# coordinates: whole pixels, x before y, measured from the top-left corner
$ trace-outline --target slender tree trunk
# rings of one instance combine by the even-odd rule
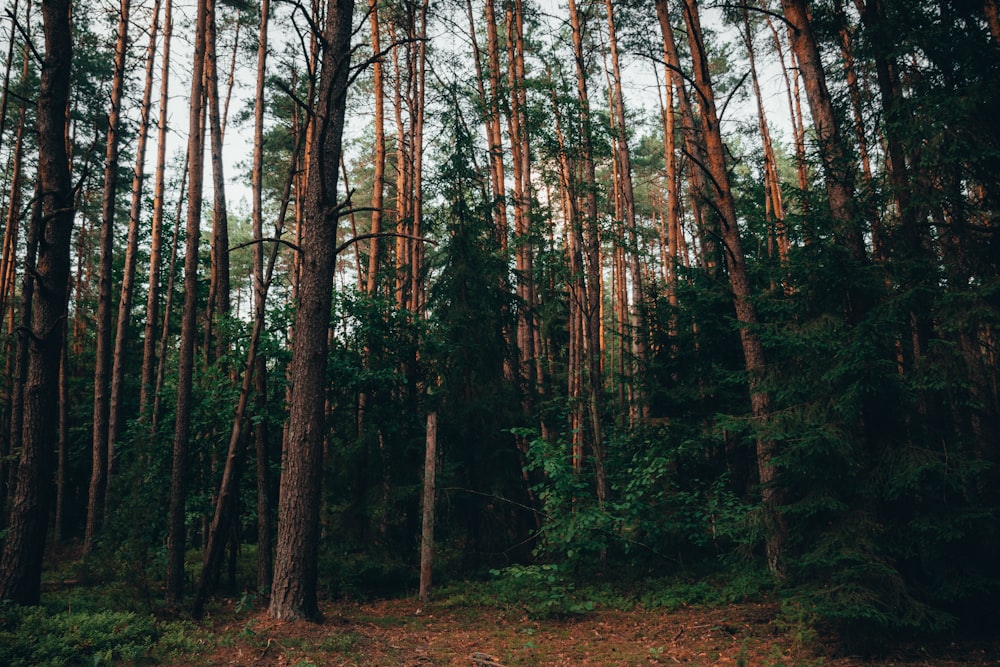
[[[368,269],[365,290],[367,294],[374,296],[378,286],[379,268],[381,264],[382,246],[379,235],[382,230],[382,209],[384,202],[383,192],[384,190],[386,154],[384,119],[385,112],[384,105],[383,60],[381,53],[380,28],[378,18],[378,0],[369,0],[371,38],[374,61],[372,66],[373,70],[373,90],[375,111],[374,124],[375,146],[371,221],[370,230],[373,235],[369,245]]]
[[[824,166],[826,189],[832,217],[854,259],[860,262],[866,261],[866,252],[860,226],[854,220],[855,208],[853,202],[855,188],[854,167],[841,134],[826,81],[826,76],[805,0],[781,0],[786,20],[791,24],[792,45],[805,86],[820,154]]]
[[[629,335],[631,359],[630,378],[632,399],[629,406],[630,421],[635,425],[648,417],[648,407],[645,395],[643,377],[648,360],[644,313],[643,276],[640,259],[641,251],[637,226],[630,151],[628,145],[627,128],[616,25],[612,0],[605,0],[605,9],[607,18],[611,68],[610,72],[612,101],[611,112],[615,120],[615,155],[618,165],[618,178],[616,182],[620,192],[624,224],[628,242],[627,264],[630,281],[630,301],[628,309]]]
[[[6,380],[9,384],[14,378],[15,361],[19,355],[13,334],[15,319],[14,291],[16,280],[16,254],[21,223],[21,207],[23,183],[24,139],[26,128],[26,105],[22,103],[18,116],[7,213],[0,259],[0,318],[6,317],[8,321],[8,340],[11,347],[6,355],[7,365]],[[0,437],[0,529],[7,524],[7,506],[8,494],[13,480],[10,474],[15,468],[8,463],[12,453],[16,451],[14,443],[20,439],[20,433],[14,431],[15,406],[13,401],[5,407],[3,425],[5,437]],[[30,72],[29,44],[24,45],[23,64],[20,81],[23,86]],[[28,3],[28,16],[30,20],[31,3]],[[14,394],[18,391],[16,387],[8,395]]]
[[[513,0],[507,4],[506,21],[508,56],[508,82],[510,89],[509,131],[512,151],[513,175],[512,195],[515,225],[514,234],[518,305],[518,329],[517,340],[520,357],[520,367],[526,410],[533,411],[534,397],[538,390],[538,379],[534,329],[535,325],[534,316],[535,299],[533,257],[530,235],[531,184],[530,147],[527,118],[526,75],[524,59],[523,5],[521,0]]]
[[[19,0],[15,0],[10,10],[11,25],[10,36],[8,42],[7,54],[5,59],[3,85],[2,95],[0,95],[0,145],[2,145],[8,110],[8,106],[10,81],[13,63],[13,59],[16,43],[14,35],[19,17]]]
[[[109,442],[109,423],[112,356],[112,281],[114,238],[114,229],[118,175],[120,137],[119,132],[121,105],[124,90],[130,6],[130,0],[120,0],[114,70],[110,100],[100,235],[100,261],[96,348],[95,357],[92,462],[86,528],[83,550],[86,554],[92,550],[95,537],[102,525],[108,481],[106,474],[110,459]]]
[[[847,18],[840,1],[834,2],[834,10],[838,25],[838,35],[846,82],[851,102],[855,137],[862,169],[863,185],[869,198],[873,196],[876,185],[874,179],[865,125],[863,102],[856,68],[851,35],[848,29]],[[887,253],[878,206],[868,206],[865,213],[871,223],[873,255],[878,261],[885,261]]]
[[[152,392],[152,400],[150,426],[150,434],[155,435],[158,429],[161,402],[166,372],[167,351],[171,330],[171,317],[175,294],[174,288],[180,235],[179,224],[174,229],[167,269],[167,284],[165,288],[165,296],[164,311],[158,344],[159,349],[154,386]],[[179,221],[184,210],[184,196],[189,174],[189,160],[186,156],[180,180],[180,191],[177,203],[175,219]]]
[[[754,42],[748,9],[743,8],[743,38],[749,58],[751,80],[757,106],[758,122],[762,145],[764,161],[765,211],[765,220],[768,227],[768,241],[769,253],[772,257],[776,255],[783,266],[787,267],[789,244],[784,222],[785,216],[780,178],[777,169],[777,163],[765,110],[763,96],[757,71]]]
[[[270,465],[267,412],[267,376],[266,357],[257,353],[253,370],[256,420],[253,430],[256,456],[258,575],[258,591],[270,590],[273,570],[273,556],[272,545],[273,537],[271,488],[269,471]],[[270,0],[262,0],[258,43],[256,97],[254,116],[254,146],[252,180],[252,221],[254,238],[260,240],[263,236],[264,108],[268,49],[268,32],[270,13]],[[262,244],[258,241],[254,246],[253,263],[255,316],[261,321],[265,319],[267,286],[264,273],[264,252]]]
[[[436,490],[435,481],[435,476],[437,453],[437,411],[430,411],[427,416],[422,508],[422,523],[420,569],[419,592],[419,599],[424,603],[428,603],[431,591],[434,548],[435,495]]]
[[[309,150],[309,184],[304,222],[307,226],[300,249],[303,267],[296,311],[294,344],[290,375],[294,380],[289,411],[289,424],[283,459],[283,472],[280,486],[276,565],[269,609],[269,616],[282,620],[306,619],[317,620],[321,617],[316,595],[322,460],[325,425],[326,365],[328,349],[328,330],[339,208],[336,189],[341,143],[346,109],[353,0],[328,0],[318,95],[314,114],[315,140]]]
[[[677,94],[677,103],[681,114],[684,149],[689,162],[688,176],[692,186],[690,196],[691,210],[701,247],[702,265],[706,272],[713,278],[717,277],[719,269],[717,244],[716,239],[719,235],[715,224],[709,222],[708,217],[703,210],[708,186],[706,179],[706,166],[707,160],[703,143],[687,91],[687,83],[682,70],[666,2],[656,1],[656,6],[658,19],[663,37],[663,48],[664,60],[670,71]]]
[[[70,444],[69,440],[70,414],[69,405],[70,401],[68,341],[68,327],[64,325],[62,333],[63,338],[60,353],[59,381],[58,385],[59,401],[56,488],[54,527],[54,540],[56,544],[61,544],[64,538],[68,453]]]
[[[109,452],[107,476],[109,490],[113,480],[115,444],[120,434],[122,417],[121,412],[125,373],[127,340],[133,299],[139,229],[141,223],[143,190],[145,179],[145,158],[149,126],[157,36],[159,27],[160,0],[154,0],[150,32],[145,61],[145,81],[141,106],[141,114],[132,187],[127,243],[116,330],[112,374],[108,440]]]
[[[704,45],[696,0],[683,0],[683,7],[693,61],[707,157],[717,206],[722,218],[722,235],[737,319],[740,323],[740,336],[749,382],[749,389],[753,417],[762,430],[771,414],[771,397],[762,384],[766,370],[764,349],[757,330],[758,320],[756,309],[751,299],[752,293],[732,195],[709,69],[709,60]],[[766,525],[765,544],[769,569],[777,576],[783,576],[785,529],[780,507],[781,499],[776,483],[775,444],[765,433],[757,433],[756,454]]]
[[[494,210],[494,234],[501,252],[506,252],[508,241],[507,209],[500,101],[501,97],[501,72],[499,40],[494,0],[485,0],[485,19],[487,34],[487,51],[489,90],[486,124],[490,155],[490,173]]]
[[[74,216],[73,194],[65,141],[72,55],[69,0],[43,0],[41,6],[45,46],[38,97],[38,198],[34,225],[45,242],[39,244],[38,260],[26,282],[32,295],[31,318],[21,340],[27,347],[27,373],[23,378],[24,407],[18,467],[12,507],[0,562],[0,598],[27,605],[38,604],[53,471],[53,444],[56,439],[59,363],[70,266],[70,241]]]
[[[190,102],[188,146],[189,174],[189,191],[187,208],[184,274],[184,303],[178,357],[176,420],[174,436],[168,525],[166,599],[168,605],[178,605],[183,597],[185,540],[185,513],[188,467],[188,446],[191,430],[192,396],[195,342],[197,323],[197,290],[200,231],[204,165],[204,75],[207,23],[211,0],[199,0],[197,9]]]
[[[228,316],[231,304],[229,254],[228,218],[224,170],[222,155],[225,118],[221,115],[219,94],[216,44],[217,38],[215,0],[205,0],[209,5],[207,11],[205,65],[205,81],[208,106],[211,165],[213,180],[213,217],[211,255],[211,276],[210,295],[206,319],[205,350],[207,360],[222,357],[229,343],[217,331],[217,322]]]
[[[163,31],[163,47],[160,70],[159,110],[156,167],[154,183],[149,266],[149,275],[144,332],[139,412],[141,418],[150,420],[151,396],[155,383],[156,351],[156,328],[159,317],[160,287],[160,277],[162,261],[162,240],[165,187],[166,145],[168,127],[169,75],[170,51],[173,24],[172,17],[173,0],[165,0]]]

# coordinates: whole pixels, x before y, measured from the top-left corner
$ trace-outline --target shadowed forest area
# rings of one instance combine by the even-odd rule
[[[988,664],[1000,658],[1000,364],[1000,15],[997,0],[222,0],[6,0],[0,20],[0,319],[0,665],[158,662],[162,664],[628,664],[855,665],[882,653],[902,664]]]

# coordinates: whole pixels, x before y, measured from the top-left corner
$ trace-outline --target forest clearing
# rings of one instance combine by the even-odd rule
[[[1000,632],[1000,4],[986,0],[3,0],[0,18],[0,645],[0,664],[226,660],[256,664],[463,664],[624,664],[860,665],[881,652],[892,665],[990,664]]]

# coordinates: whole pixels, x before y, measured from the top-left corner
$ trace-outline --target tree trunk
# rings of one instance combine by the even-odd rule
[[[37,262],[25,285],[39,283],[39,289],[32,288],[31,324],[22,334],[22,341],[27,347],[27,373],[23,380],[24,405],[19,463],[9,523],[0,560],[0,599],[30,606],[39,602],[41,572],[53,473],[53,444],[56,438],[59,364],[70,266],[70,243],[74,214],[73,194],[65,141],[72,55],[69,0],[43,0],[41,4],[45,46],[38,96],[38,180],[40,197],[36,206],[35,226],[40,240]]]
[[[756,65],[756,56],[750,19],[748,10],[744,8],[742,12],[743,18],[743,37],[749,60],[751,80],[757,106],[758,120],[764,159],[765,215],[767,227],[769,254],[778,258],[782,266],[787,266],[789,246],[784,220],[785,216],[780,179],[777,169],[777,162],[772,142]]]
[[[855,189],[854,166],[840,132],[827,84],[818,46],[805,0],[781,0],[785,17],[792,27],[792,44],[806,90],[821,159],[824,167],[826,188],[832,217],[838,228],[839,233],[856,261],[862,262],[866,260],[866,252],[860,226],[855,222],[853,198]]]
[[[269,609],[269,616],[280,620],[321,619],[316,592],[322,469],[322,452],[326,423],[324,410],[328,345],[327,334],[331,303],[339,208],[336,189],[348,83],[351,24],[354,0],[328,0],[319,88],[314,113],[315,140],[310,147],[309,187],[307,192],[304,237],[300,248],[303,270],[300,280],[290,376],[294,381],[289,409],[288,437],[285,443],[283,472],[280,486],[276,565]]]
[[[605,0],[611,64],[610,74],[612,87],[611,92],[612,97],[611,112],[614,118],[615,136],[615,158],[618,164],[618,176],[616,183],[620,192],[624,225],[628,243],[627,264],[630,281],[630,302],[628,306],[629,336],[631,361],[630,370],[631,400],[629,406],[630,420],[634,426],[648,417],[648,407],[645,395],[643,377],[648,360],[644,313],[643,276],[640,259],[641,251],[637,226],[630,151],[628,145],[626,120],[616,25],[612,0]]]
[[[211,0],[199,0],[197,8],[191,89],[188,144],[189,182],[184,271],[184,301],[178,357],[176,420],[174,435],[168,524],[166,598],[167,605],[177,606],[183,597],[185,540],[185,513],[188,466],[187,462],[191,425],[194,354],[197,323],[197,292],[200,231],[204,165],[204,70],[206,45],[207,17]]]
[[[110,99],[100,234],[100,262],[94,382],[94,399],[92,443],[92,463],[86,527],[83,549],[85,554],[91,552],[96,534],[101,528],[108,482],[106,474],[110,459],[109,442],[109,424],[112,353],[112,285],[114,226],[118,177],[120,135],[119,131],[121,104],[124,91],[130,5],[130,0],[120,0],[114,69]]]
[[[523,4],[521,0],[512,0],[507,6],[506,21],[508,56],[508,82],[510,89],[509,133],[511,142],[513,170],[513,187],[515,263],[517,277],[518,319],[517,342],[526,411],[532,411],[539,381],[536,364],[534,308],[535,302],[533,255],[530,237],[530,214],[532,195],[530,160],[530,145],[527,114],[526,77],[524,54]]]
[[[666,1],[656,1],[656,6],[658,19],[663,37],[663,52],[665,62],[670,71],[677,94],[678,107],[681,113],[684,147],[689,163],[688,176],[691,183],[690,203],[696,229],[701,246],[702,266],[711,277],[716,278],[719,270],[717,243],[718,232],[713,224],[709,223],[703,209],[708,190],[706,179],[706,166],[707,160],[695,117],[687,91],[687,82],[681,68]]]
[[[734,304],[749,383],[752,412],[759,428],[764,429],[771,412],[771,397],[762,385],[766,368],[764,349],[757,329],[758,321],[741,241],[725,158],[725,148],[722,140],[709,70],[709,61],[704,45],[696,0],[682,0],[698,93],[706,152],[716,203],[722,222],[721,229]],[[765,543],[768,566],[772,573],[780,577],[784,572],[784,556],[785,530],[780,508],[781,501],[774,467],[775,443],[763,433],[758,433],[756,446],[757,460],[766,530]]]
[[[1000,11],[997,0],[984,0],[984,14],[987,20],[991,37],[996,48],[1000,49]]]
[[[422,510],[421,554],[420,561],[419,598],[423,603],[428,603],[431,590],[434,547],[435,493],[435,476],[437,452],[437,411],[432,411],[427,414]]]
[[[267,376],[266,357],[257,353],[253,371],[256,421],[253,427],[256,457],[258,573],[258,591],[269,590],[272,582],[273,564],[272,542],[273,538],[271,490],[269,470],[270,464],[267,411]],[[264,107],[268,48],[268,32],[270,13],[270,0],[261,0],[260,29],[258,42],[256,96],[254,115],[254,146],[252,180],[252,221],[254,238],[260,240],[263,236]],[[254,246],[253,264],[255,316],[262,321],[265,316],[267,286],[264,273],[264,253],[262,244],[258,242]]]
[[[22,104],[19,112],[15,142],[8,205],[0,263],[0,320],[8,318],[8,336],[12,342],[15,317],[14,293],[16,278],[16,256],[21,220],[20,210],[22,198],[24,155],[24,138],[26,130],[26,105]],[[9,466],[9,458],[15,450],[14,441],[20,439],[20,434],[13,431],[15,405],[8,405],[2,425],[8,437],[0,437],[0,529],[7,524],[7,505],[10,477],[13,466]],[[8,383],[14,379],[13,369],[17,356],[12,349],[6,354],[8,371],[5,376]],[[23,65],[20,81],[23,85],[29,74],[29,44],[25,43]],[[17,392],[9,391],[8,396]],[[31,6],[29,2],[28,7],[29,13]]]
[[[145,180],[145,158],[149,124],[156,45],[159,23],[160,1],[154,0],[150,32],[145,61],[145,81],[141,106],[141,114],[132,187],[130,212],[125,261],[119,305],[114,350],[108,432],[109,452],[107,476],[109,490],[113,479],[115,444],[121,432],[121,404],[124,388],[127,336],[131,321],[139,227],[141,223],[143,189]]]
[[[172,17],[173,0],[165,0],[163,31],[163,51],[161,55],[158,129],[156,167],[153,197],[153,212],[151,224],[149,275],[144,332],[139,412],[141,418],[150,420],[151,396],[155,383],[156,351],[156,328],[159,317],[160,285],[160,272],[162,261],[162,243],[167,131],[168,131],[169,74],[170,52],[173,22]]]
[[[382,209],[384,202],[384,174],[386,158],[385,149],[383,61],[380,43],[380,27],[378,21],[378,0],[369,0],[370,22],[373,57],[373,89],[375,111],[374,122],[375,146],[371,221],[370,230],[373,235],[369,245],[367,281],[364,287],[367,294],[375,296],[378,285],[379,269],[381,264],[382,246],[379,235],[382,230]]]
[[[223,161],[222,157],[224,126],[226,119],[222,116],[219,97],[216,43],[216,0],[206,0],[209,4],[207,12],[205,56],[205,79],[208,107],[211,163],[213,179],[213,218],[211,252],[211,278],[209,302],[207,306],[205,342],[206,359],[210,360],[221,357],[229,344],[218,332],[217,322],[229,315],[231,299],[230,294],[229,242],[227,204]]]

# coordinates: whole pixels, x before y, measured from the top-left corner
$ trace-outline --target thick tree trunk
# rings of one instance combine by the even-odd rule
[[[191,430],[192,398],[195,344],[197,324],[197,293],[200,231],[204,165],[204,74],[207,16],[211,0],[199,0],[196,18],[188,138],[189,181],[184,271],[184,301],[178,357],[176,419],[174,436],[168,523],[166,599],[168,605],[179,605],[183,596],[185,540],[185,513],[188,467],[188,447]]]
[[[33,291],[30,326],[22,334],[22,341],[27,347],[27,373],[23,380],[24,407],[22,424],[21,449],[9,523],[0,560],[0,598],[27,605],[38,604],[53,471],[53,444],[56,438],[59,363],[70,266],[70,240],[74,216],[74,203],[65,140],[72,54],[69,0],[43,0],[41,4],[45,46],[38,97],[38,172],[39,194],[35,224],[40,239],[38,257],[30,283],[37,282],[39,288]]]
[[[1000,49],[1000,11],[997,0],[984,0],[984,12],[989,28],[990,34],[994,42],[994,46]]]
[[[289,421],[280,489],[276,563],[268,614],[275,619],[288,620],[321,618],[316,593],[318,563],[319,513],[321,502],[322,452],[326,423],[324,412],[329,323],[339,210],[336,188],[342,136],[346,110],[353,0],[328,0],[318,95],[314,113],[315,140],[309,151],[309,181],[304,222],[307,226],[300,249],[303,269],[300,281],[290,376],[294,382],[289,409]]]
[[[130,0],[120,0],[114,70],[110,99],[100,234],[100,263],[94,381],[94,399],[92,443],[92,463],[86,527],[83,549],[85,554],[92,550],[96,534],[102,524],[107,488],[107,470],[110,459],[108,427],[109,423],[112,356],[112,285],[114,226],[118,177],[120,135],[119,131],[121,104],[124,91],[130,5]]]

